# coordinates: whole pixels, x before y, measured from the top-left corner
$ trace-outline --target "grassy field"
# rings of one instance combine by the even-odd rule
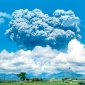
[[[77,84],[69,84],[65,83],[67,84],[63,83],[52,83],[40,82],[36,82],[34,83],[24,83],[24,85],[79,85]],[[21,85],[21,83],[0,83],[0,85]]]

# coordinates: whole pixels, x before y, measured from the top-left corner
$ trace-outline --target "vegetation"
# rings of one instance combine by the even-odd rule
[[[23,82],[26,78],[26,72],[22,72],[16,75],[19,77],[20,77],[20,78]]]
[[[70,85],[66,83],[53,83],[41,82],[33,82],[35,83],[31,82],[33,83],[24,83],[24,85]],[[18,83],[0,83],[0,85],[20,85],[19,81]],[[72,85],[79,85],[77,84],[69,84]]]
[[[25,72],[21,72],[19,74],[16,75],[21,79],[21,81],[17,79],[17,80],[14,80],[14,79],[10,80],[9,79],[7,80],[7,79],[2,79],[0,80],[0,85],[20,85],[21,84],[21,85],[78,85],[78,82],[85,82],[85,79],[84,78],[83,79],[82,78],[76,78],[76,77],[75,78],[67,77],[61,79],[57,79],[57,78],[51,78],[51,79],[46,80],[44,79],[44,80],[39,78],[26,78],[26,73]],[[2,78],[3,78],[3,77]],[[22,82],[21,82],[22,81]]]

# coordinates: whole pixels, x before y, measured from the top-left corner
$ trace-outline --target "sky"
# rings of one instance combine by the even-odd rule
[[[0,48],[0,73],[16,73],[20,71],[31,72],[34,74],[41,74],[44,72],[48,73],[49,74],[58,73],[62,70],[68,69],[70,67],[74,72],[78,73],[85,74],[85,70],[84,72],[85,66],[85,38],[84,34],[85,30],[85,4],[84,6],[85,1],[83,0],[11,0],[0,0]]]

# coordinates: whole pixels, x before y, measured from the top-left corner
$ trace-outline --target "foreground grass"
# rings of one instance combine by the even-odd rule
[[[79,85],[77,84],[69,84],[65,83],[67,84],[63,83],[53,83],[41,82],[35,82],[33,83],[24,83],[24,85]],[[0,85],[21,85],[21,83],[0,83]]]

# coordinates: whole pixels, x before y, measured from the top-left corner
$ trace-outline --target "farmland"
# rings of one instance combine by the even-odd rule
[[[33,82],[31,83],[24,83],[24,85],[77,85],[79,84],[74,84],[70,83],[72,84],[64,83],[55,83],[51,82],[53,83],[41,82]],[[16,82],[12,83],[0,83],[0,85],[21,85],[21,83],[19,82]]]

